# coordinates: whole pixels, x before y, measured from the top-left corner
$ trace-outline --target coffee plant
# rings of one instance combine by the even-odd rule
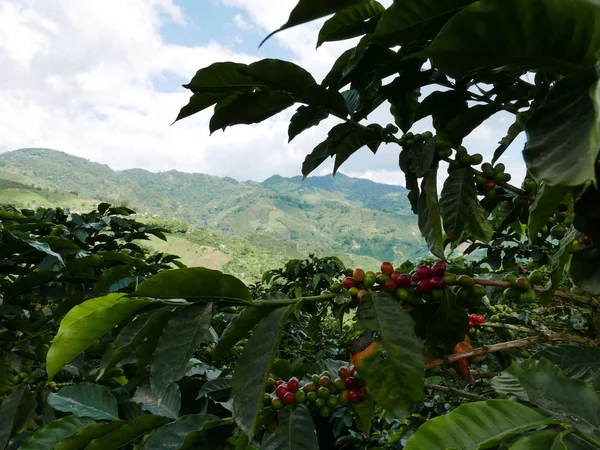
[[[589,449],[600,448],[600,277],[599,106],[598,68],[600,5],[588,0],[402,0],[386,8],[374,0],[299,1],[280,31],[327,15],[317,43],[359,38],[358,44],[341,55],[321,84],[297,64],[270,58],[250,64],[222,62],[200,69],[186,86],[193,94],[176,119],[186,118],[214,105],[209,131],[259,122],[300,103],[289,123],[289,140],[331,116],[339,121],[302,163],[304,177],[332,157],[335,173],[352,154],[366,145],[375,155],[383,143],[397,150],[413,210],[434,260],[383,262],[380,267],[347,269],[335,258],[295,260],[249,288],[234,276],[203,268],[172,267],[177,258],[167,255],[149,255],[131,241],[164,231],[126,218],[132,211],[103,205],[87,216],[46,210],[30,211],[2,209],[0,369],[0,448],[49,449],[189,448],[284,449]],[[462,145],[465,137],[499,112],[515,117],[490,161]],[[514,186],[500,158],[522,132],[527,137],[523,153],[528,175],[521,186]],[[395,122],[384,125],[367,122],[368,115],[386,103]],[[432,130],[416,134],[410,129],[423,118],[431,122]],[[441,190],[437,184],[441,169],[448,170]]]

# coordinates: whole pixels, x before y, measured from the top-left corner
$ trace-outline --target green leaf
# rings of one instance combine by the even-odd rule
[[[454,145],[460,145],[464,137],[468,136],[471,132],[481,125],[487,119],[500,110],[499,106],[494,104],[490,105],[475,105],[451,117],[444,117],[444,121],[439,120],[440,114],[437,112],[433,115],[435,127],[438,135],[446,138],[452,141]]]
[[[393,3],[383,14],[377,25],[373,38],[376,42],[384,43],[389,46],[401,45],[409,43],[414,40],[421,39],[433,38],[451,17],[474,0],[405,0]]]
[[[182,107],[175,121],[176,122],[202,111],[211,106],[225,99],[231,95],[238,95],[247,91],[244,90],[238,90],[236,91],[206,92],[194,93],[190,98],[188,104]]]
[[[477,190],[473,178],[473,174],[470,168],[460,168],[451,171],[443,186],[441,197],[439,204],[445,231],[451,240],[457,239],[468,224],[477,207]]]
[[[213,380],[207,381],[202,387],[198,393],[197,398],[198,399],[204,396],[209,396],[215,398],[222,398],[230,396],[232,380],[228,378],[218,378]]]
[[[219,418],[211,414],[190,414],[184,416],[173,422],[162,426],[155,432],[151,436],[145,443],[142,448],[148,450],[160,450],[168,448],[181,448],[187,435],[192,432],[202,430],[205,424],[219,420]]]
[[[181,392],[178,385],[174,383],[167,388],[165,392],[157,393],[153,392],[150,386],[146,385],[138,387],[132,400],[134,402],[141,404],[143,410],[148,411],[155,415],[162,416],[174,419],[178,417],[181,406]]]
[[[217,104],[209,125],[210,133],[238,124],[252,124],[261,122],[281,112],[291,106],[295,103],[294,99],[287,93],[273,90],[263,90],[254,92],[241,94]]]
[[[310,127],[318,125],[321,121],[327,118],[329,114],[321,108],[312,106],[308,106],[302,105],[297,109],[296,113],[292,116],[288,130],[289,142],[301,133]]]
[[[341,93],[345,100],[347,108],[350,113],[352,118],[354,113],[358,108],[360,104],[360,92],[355,89],[351,89],[345,91]]]
[[[430,170],[435,157],[436,143],[435,137],[423,142],[418,142],[412,145],[409,150],[410,164],[410,171],[414,173],[419,178],[424,177]]]
[[[206,304],[197,304],[182,308],[172,314],[162,332],[152,359],[150,370],[150,378],[152,390],[159,396],[173,383],[180,380],[186,373],[188,361],[192,358],[194,352],[204,339],[205,330],[210,326],[213,308],[211,303]]]
[[[559,431],[541,431],[523,437],[517,440],[510,448],[510,450],[521,450],[544,449],[555,450],[553,446],[559,435]]]
[[[523,132],[528,121],[532,114],[532,110],[528,110],[526,111],[517,113],[514,123],[510,125],[510,126],[505,137],[503,137],[499,143],[499,147],[495,151],[491,162],[494,166],[498,160],[504,153],[516,138]]]
[[[462,405],[445,415],[436,417],[429,420],[419,427],[417,431],[406,443],[404,450],[444,450],[448,449],[459,450],[493,448],[505,439],[553,422],[547,419],[533,409],[518,403],[506,400],[491,400],[483,402],[475,402]]]
[[[436,350],[441,349],[446,354],[453,353],[454,346],[465,339],[465,334],[469,321],[466,311],[459,305],[458,298],[451,290],[445,289],[444,296],[435,313],[428,321],[426,330],[427,336],[426,345]]]
[[[302,172],[304,179],[315,169],[325,161],[329,157],[335,155],[335,149],[340,145],[344,138],[354,132],[357,128],[353,125],[348,123],[343,123],[333,127],[329,132],[326,140],[317,145],[309,155],[305,159],[302,166]]]
[[[385,9],[380,3],[374,0],[369,0],[346,9],[337,13],[331,18],[325,22],[319,32],[317,44],[317,48],[325,42],[336,41],[352,38],[375,31],[375,26]]]
[[[419,208],[418,201],[420,197],[420,193],[419,188],[418,179],[414,173],[410,171],[410,164],[409,149],[405,149],[400,152],[399,159],[399,166],[402,171],[405,175],[405,186],[409,191],[408,198],[410,202],[413,213],[418,214],[419,212]]]
[[[116,420],[109,423],[97,423],[78,429],[75,433],[64,439],[54,446],[52,450],[73,450],[85,448],[92,440],[101,438],[125,425],[126,422],[120,420]]]
[[[54,421],[39,429],[23,442],[19,448],[23,450],[44,450],[51,449],[62,440],[70,436],[76,432],[81,428],[88,426],[96,422],[88,418],[80,418],[72,416],[68,416]]]
[[[46,359],[48,378],[50,381],[61,368],[99,339],[119,323],[149,302],[147,299],[129,298],[122,294],[109,294],[109,295],[88,300],[70,310],[61,322],[58,332],[48,352]]]
[[[569,266],[569,270],[573,283],[585,291],[593,295],[600,295],[600,242],[597,246],[588,248],[582,251],[577,252],[572,255]]]
[[[333,173],[335,175],[337,171],[348,158],[358,150],[366,146],[378,148],[382,141],[382,135],[375,130],[370,129],[356,128],[355,130],[346,135],[342,141],[335,147],[331,146],[327,149],[332,155],[335,154],[335,159]]]
[[[260,446],[261,450],[278,450],[282,449],[295,450],[317,450],[319,446],[316,432],[312,417],[308,409],[302,404],[297,404],[295,407],[283,409],[278,412],[278,425],[274,433],[266,433]]]
[[[85,382],[61,388],[57,393],[51,393],[48,397],[48,403],[56,410],[64,412],[69,412],[78,417],[88,417],[97,420],[118,420],[118,415],[117,400],[108,390],[99,384]]]
[[[537,352],[532,356],[536,359],[544,358],[551,361],[562,369],[567,376],[579,379],[588,382],[592,382],[594,371],[600,374],[600,347],[577,344],[556,344],[558,345],[549,346]]]
[[[130,295],[138,297],[149,297],[165,299],[185,299],[191,301],[199,301],[226,300],[238,303],[251,303],[252,297],[247,287],[238,279],[230,275],[224,274],[222,272],[201,267],[195,267],[163,271],[140,284],[136,291]]]
[[[325,2],[317,0],[299,0],[297,4],[291,12],[287,22],[278,29],[271,33],[259,44],[262,45],[265,41],[278,32],[311,21],[343,10],[354,5],[362,3],[367,0],[332,0]]]
[[[414,123],[417,111],[419,107],[419,100],[421,93],[421,89],[404,89],[400,87],[394,87],[396,80],[390,84],[388,99],[390,106],[390,113],[393,115],[395,124],[404,132],[408,132]]]
[[[233,432],[234,425],[229,418],[211,422],[207,422],[201,430],[192,432],[187,435],[184,440],[184,444],[180,450],[196,449],[200,448],[208,450],[221,450],[227,446],[226,442]]]
[[[527,393],[529,401],[555,418],[570,424],[576,428],[596,438],[600,438],[600,392],[596,391],[592,385],[580,380],[568,377],[560,369],[549,360],[545,359],[528,359],[518,365],[514,363],[508,370],[515,375]]]
[[[555,213],[558,206],[563,200],[569,191],[569,187],[561,185],[553,185],[543,182],[537,192],[535,200],[531,205],[528,223],[528,232],[530,240],[536,238],[542,227],[547,223],[549,218]]]
[[[347,68],[351,58],[354,55],[355,49],[351,48],[342,53],[334,63],[332,67],[321,83],[322,86],[340,88],[344,86],[339,84],[344,77],[344,73]],[[347,82],[343,85],[348,84]]]
[[[527,393],[524,389],[519,382],[518,378],[507,371],[505,371],[492,378],[491,383],[492,388],[498,393],[504,395],[513,395],[522,400],[528,401]]]
[[[182,86],[196,93],[206,93],[210,94],[217,93],[223,93],[229,95],[239,89],[250,89],[259,86],[267,87],[252,77],[244,74],[241,70],[248,66],[245,64],[230,62],[218,62],[199,70],[188,84]],[[208,99],[214,98],[209,95]],[[201,95],[198,99],[204,98]]]
[[[600,127],[597,116],[600,92],[597,78],[594,72],[593,76],[565,78],[556,84],[540,106],[536,109],[526,125],[527,143],[523,153],[528,170],[536,181],[544,181],[552,185],[576,186],[595,179],[595,163],[600,146]]]
[[[574,210],[574,215],[573,226],[582,233],[589,237],[595,242],[600,242],[600,228],[596,226],[600,221],[600,209],[596,207],[600,202],[600,192],[597,187],[592,184],[585,191],[578,199],[575,203]]]
[[[116,450],[133,441],[151,431],[171,421],[166,417],[161,417],[153,415],[145,415],[139,417],[104,436],[93,440],[86,448],[86,450]]]
[[[439,32],[429,47],[414,56],[432,58],[433,65],[455,78],[461,77],[481,71],[515,70],[544,71],[564,74],[575,72],[594,65],[600,44],[597,33],[597,27],[600,22],[600,12],[595,4],[582,0],[566,2],[551,0],[487,0],[473,3],[452,17]]]
[[[0,428],[0,449],[4,449],[9,441],[12,432],[16,424],[17,412],[25,394],[25,388],[21,387],[6,398],[0,405],[0,423],[3,425]]]
[[[469,221],[468,227],[468,231],[472,239],[487,243],[491,241],[494,231],[493,225],[489,219],[488,221],[488,212],[478,203]]]
[[[442,223],[438,201],[437,184],[437,178],[438,166],[436,164],[423,179],[421,186],[421,191],[418,202],[418,222],[419,228],[429,247],[431,253],[441,259],[444,259],[444,252]]]
[[[308,71],[301,67],[293,63],[277,59],[264,59],[240,68],[241,72],[261,81],[271,89],[285,91],[291,93],[297,93],[312,85],[317,85],[316,81]]]
[[[138,345],[142,343],[147,337],[149,333],[160,333],[167,321],[171,312],[169,308],[164,308],[157,311],[149,311],[143,314],[138,315],[123,328],[103,356],[99,368],[98,374],[95,380],[100,380],[106,372],[134,351]]]
[[[375,416],[375,404],[372,400],[367,398],[361,402],[351,404],[351,406],[356,418],[357,425],[359,429],[365,436],[369,436],[372,423]]]
[[[414,321],[399,303],[386,294],[377,293],[373,295],[365,295],[357,311],[359,325],[364,328],[378,331],[381,339],[376,345],[374,354],[359,357],[355,365],[360,373],[365,379],[369,388],[369,395],[383,408],[400,417],[407,417],[413,404],[422,398],[424,371],[423,346],[421,340],[414,334]],[[386,355],[381,354],[385,351]]]
[[[278,307],[265,305],[266,306],[249,306],[244,309],[229,322],[217,344],[213,350],[213,360],[218,361],[224,358],[231,348],[238,342],[246,337],[250,332],[262,319]],[[283,294],[280,298],[287,299]]]
[[[242,431],[247,434],[250,439],[254,436],[259,420],[258,414],[262,407],[262,403],[271,364],[279,348],[279,341],[291,307],[286,306],[275,310],[259,322],[247,343],[242,354],[235,367],[232,382],[232,391],[234,414],[234,419]]]

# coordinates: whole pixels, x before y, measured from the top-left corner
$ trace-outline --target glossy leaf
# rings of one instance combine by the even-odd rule
[[[452,171],[446,180],[443,187],[439,204],[445,230],[447,234],[452,240],[458,238],[464,229],[471,220],[477,206],[477,192],[473,178],[473,174],[469,168],[460,168]]]
[[[294,104],[294,99],[288,94],[283,92],[270,90],[263,90],[254,92],[240,94],[232,99],[226,99],[222,105],[218,103],[210,122],[209,127],[211,134],[220,129],[224,129],[230,126],[240,124],[252,124],[261,122],[281,112]]]
[[[391,85],[389,91],[388,100],[390,104],[390,113],[393,115],[395,124],[404,132],[408,132],[414,123],[419,104],[419,100],[421,93],[420,89],[408,89],[398,86],[399,87],[394,86],[396,83],[396,79]],[[400,78],[398,81],[402,81]]]
[[[166,323],[170,314],[170,309],[164,308],[157,311],[149,311],[143,314],[138,315],[123,328],[104,354],[101,360],[96,380],[101,379],[106,372],[135,350],[137,346],[145,340],[149,333],[160,333],[163,327]]]
[[[359,128],[357,128],[345,136],[338,146],[328,148],[328,151],[331,152],[331,156],[335,155],[334,169],[333,170],[334,175],[344,162],[354,153],[365,146],[373,146],[376,150],[382,141],[382,135],[375,130]]]
[[[508,371],[505,371],[492,378],[491,383],[492,388],[498,393],[504,395],[513,395],[522,400],[528,401],[527,393],[524,389],[519,382],[518,378],[512,374]]]
[[[451,117],[445,117],[441,121],[439,112],[434,113],[434,126],[439,136],[442,136],[452,141],[456,145],[460,145],[465,137],[467,136],[483,123],[486,120],[500,110],[499,106],[494,104],[490,105],[477,105],[470,107]],[[445,112],[442,116],[446,116]]]
[[[566,186],[560,185],[551,185],[545,182],[540,185],[534,201],[531,205],[528,224],[528,233],[530,239],[535,239],[542,228],[547,223],[549,218],[555,213],[558,206],[563,200],[570,189]]]
[[[343,123],[333,127],[329,132],[327,139],[316,146],[310,154],[306,156],[302,166],[302,172],[304,179],[315,169],[323,163],[328,158],[335,154],[335,150],[341,143],[345,137],[353,133],[357,129],[353,124]]]
[[[462,405],[445,415],[436,417],[429,420],[418,428],[417,432],[408,440],[404,448],[406,450],[445,450],[449,448],[457,450],[469,450],[479,448],[493,448],[505,439],[539,427],[552,422],[533,409],[516,402],[505,400],[490,400],[483,402],[475,402]]]
[[[412,145],[409,150],[410,164],[410,169],[418,178],[424,177],[430,170],[435,157],[436,143],[435,137],[423,142],[419,142]]]
[[[240,280],[233,276],[225,274],[219,271],[200,267],[163,271],[140,284],[137,290],[131,295],[142,297],[149,297],[165,299],[185,299],[191,301],[207,301],[223,299],[237,303],[247,303],[251,301],[252,297],[247,287]]]
[[[292,408],[284,408],[278,412],[278,426],[274,432],[265,434],[260,448],[264,450],[277,450],[281,449],[296,450],[315,450],[319,449],[316,431],[310,412],[303,404],[298,404]]]
[[[49,350],[46,358],[47,364],[48,379],[51,380],[61,368],[99,339],[119,323],[149,302],[147,299],[129,298],[122,294],[110,294],[104,297],[94,298],[76,306],[68,312],[61,322],[58,332]]]
[[[584,250],[574,253],[571,258],[569,266],[569,273],[575,285],[587,292],[593,295],[600,295],[600,244],[597,246],[588,248]]]
[[[365,34],[374,31],[377,21],[385,9],[380,3],[374,0],[370,0],[363,3],[359,3],[335,14],[334,16],[326,21],[319,32],[317,44],[317,48],[325,42],[342,40],[351,38]]]
[[[373,37],[375,41],[384,43],[389,46],[406,44],[416,39],[433,38],[451,17],[474,0],[404,0],[395,2],[385,11],[378,23]]]
[[[596,439],[600,438],[600,392],[596,391],[592,385],[578,379],[567,377],[560,368],[547,359],[528,359],[518,365],[514,364],[510,367],[509,371],[516,376],[527,393],[529,401],[555,418],[565,422],[592,436]]]
[[[148,450],[161,450],[167,448],[181,448],[187,435],[192,432],[201,430],[207,422],[213,422],[219,420],[219,417],[209,414],[191,414],[183,416],[177,420],[161,427],[145,442],[142,448]]]
[[[241,70],[248,66],[245,64],[230,62],[217,62],[198,71],[189,83],[182,86],[196,93],[224,93],[229,95],[236,90],[241,89],[248,89],[262,85],[257,80],[248,75],[244,74]]]
[[[211,303],[206,304],[195,304],[178,310],[172,314],[162,332],[152,359],[150,370],[150,378],[152,390],[160,397],[172,383],[180,380],[185,375],[188,362],[192,357],[196,349],[204,339],[205,332],[210,325],[213,308]]]
[[[559,344],[546,347],[534,354],[533,357],[537,359],[545,358],[551,361],[562,369],[567,376],[579,379],[591,383],[594,372],[600,373],[600,347],[591,346],[579,344]]]
[[[553,446],[560,433],[557,431],[541,431],[539,432],[527,435],[517,440],[510,448],[510,450],[522,450],[543,449],[556,450]]]
[[[287,22],[278,29],[267,36],[261,43],[261,45],[274,34],[283,30],[332,14],[345,9],[354,5],[362,3],[367,0],[332,0],[325,2],[317,0],[299,0],[290,14]]]
[[[373,420],[375,416],[375,403],[370,399],[368,398],[360,402],[352,404],[352,410],[356,417],[356,422],[359,429],[364,435],[369,436]]]
[[[235,91],[207,92],[194,93],[190,98],[188,104],[182,107],[175,121],[176,122],[202,111],[225,99],[231,95],[238,95],[244,92],[244,90],[239,90]]]
[[[9,395],[0,405],[0,423],[3,425],[0,428],[0,449],[4,449],[10,438],[14,427],[16,424],[17,412],[25,394],[25,389],[22,387]]]
[[[429,47],[415,56],[432,58],[434,66],[453,77],[461,77],[483,70],[509,70],[520,69],[532,71],[538,70],[566,74],[593,66],[596,62],[596,54],[600,47],[600,38],[597,33],[597,27],[600,22],[600,13],[595,4],[582,0],[567,2],[552,0],[533,0],[524,2],[519,0],[487,0],[473,3],[452,17],[439,32]]]
[[[106,388],[98,384],[84,382],[69,386],[63,387],[56,393],[51,393],[48,397],[48,403],[56,410],[73,414],[78,417],[88,417],[97,420],[118,420],[117,400]]]
[[[427,336],[426,345],[436,350],[443,350],[444,354],[452,353],[455,345],[465,339],[465,331],[467,328],[469,320],[465,309],[461,307],[455,294],[451,290],[445,289],[444,296],[433,316],[427,321]]]
[[[213,380],[207,381],[202,387],[198,393],[197,398],[200,398],[204,396],[208,396],[212,397],[217,398],[229,397],[231,390],[232,380],[228,378],[218,378]]]
[[[227,446],[227,440],[231,435],[234,429],[234,425],[229,418],[211,422],[207,422],[200,431],[194,431],[188,434],[184,440],[184,444],[181,448],[181,450],[187,450],[200,448],[210,450],[221,450]]]
[[[238,342],[248,336],[251,330],[265,317],[278,307],[265,306],[248,306],[233,318],[228,324],[213,351],[213,359],[217,361],[225,357],[228,351]],[[282,295],[281,298],[288,298]]]
[[[276,90],[280,90],[292,93],[297,93],[312,85],[316,85],[317,83],[310,73],[303,68],[293,63],[283,60],[267,58],[256,62],[244,67],[239,68],[241,72],[261,81],[270,88]]]
[[[301,133],[310,127],[318,125],[321,121],[327,118],[329,114],[321,108],[312,106],[308,106],[302,105],[297,109],[296,113],[292,116],[288,130],[289,142]]]
[[[532,110],[528,110],[524,112],[520,112],[516,115],[514,123],[508,128],[506,136],[503,137],[499,143],[500,144],[494,152],[494,154],[491,162],[494,166],[498,160],[504,153],[512,143],[525,129],[526,124],[532,114]]]
[[[577,186],[589,180],[595,180],[595,171],[594,166],[600,146],[600,128],[597,117],[600,92],[595,72],[592,76],[565,78],[555,85],[543,102],[534,112],[526,127],[527,143],[523,153],[528,170],[536,181],[543,181],[553,185]]]
[[[473,239],[486,243],[491,241],[494,231],[493,225],[488,218],[488,212],[478,203],[468,224],[468,232]]]
[[[85,448],[92,440],[101,438],[125,425],[126,422],[120,420],[116,420],[108,423],[95,423],[79,429],[74,433],[61,441],[53,447],[53,450],[72,450]]]
[[[153,415],[145,415],[139,417],[102,437],[93,440],[86,448],[86,450],[116,450],[135,440],[149,432],[156,429],[169,422],[170,419]]]
[[[409,191],[408,197],[413,213],[418,214],[419,210],[418,201],[420,197],[420,193],[418,179],[414,173],[410,171],[410,162],[409,149],[405,149],[400,152],[399,159],[399,167],[405,175],[405,186]]]
[[[437,184],[437,176],[438,170],[437,163],[424,178],[422,182],[418,203],[418,222],[419,228],[429,247],[431,253],[441,259],[444,259],[443,231],[441,218],[438,201]]]
[[[86,418],[80,418],[72,416],[68,416],[54,421],[41,428],[34,433],[22,443],[19,449],[24,450],[43,450],[50,449],[62,440],[74,434],[81,428],[91,425],[95,423],[92,419]]]
[[[378,331],[381,338],[376,344],[374,352],[363,357],[359,357],[355,364],[359,372],[366,380],[370,396],[385,409],[400,417],[407,417],[410,412],[412,405],[421,399],[423,388],[424,361],[423,356],[423,345],[420,339],[414,334],[414,321],[399,303],[386,294],[378,293],[364,296],[357,313],[360,327]]]
[[[258,423],[258,414],[262,407],[263,398],[271,364],[278,350],[282,331],[288,316],[288,306],[277,309],[260,321],[246,345],[242,354],[235,367],[232,382],[232,391],[234,414],[234,419],[240,428],[250,439],[254,436]]]
[[[145,385],[138,387],[131,401],[141,404],[143,410],[148,411],[158,416],[162,416],[174,419],[178,417],[181,406],[181,392],[177,384],[172,384],[167,388],[165,392],[158,393],[154,393],[149,385]]]

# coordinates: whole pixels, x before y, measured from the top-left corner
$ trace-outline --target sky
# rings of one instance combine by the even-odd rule
[[[284,59],[302,65],[320,82],[337,57],[358,40],[328,43],[315,50],[320,20],[278,33],[260,48],[259,44],[268,33],[284,24],[296,0],[2,0],[0,7],[0,152],[27,147],[51,148],[107,165],[116,170],[138,167],[153,171],[176,170],[232,177],[241,180],[261,181],[275,174],[286,176],[300,175],[303,158],[323,139],[337,120],[328,119],[288,143],[287,129],[294,107],[256,126],[238,125],[210,135],[208,125],[212,108],[172,125],[180,108],[186,104],[190,94],[181,85],[189,81],[197,70],[219,61],[251,62],[264,58]],[[340,170],[345,174],[390,184],[404,184],[404,178],[398,167],[398,146],[384,144],[375,156],[367,149],[360,149]],[[508,115],[498,115],[467,137],[465,144],[471,153],[482,152],[488,161],[512,120]],[[523,141],[518,139],[501,160],[516,181],[524,176],[521,152]],[[364,122],[388,123],[393,120],[385,103]],[[331,174],[332,162],[328,161],[313,174]],[[414,132],[430,129],[430,123],[424,121],[415,125]],[[382,0],[385,6],[393,0]]]

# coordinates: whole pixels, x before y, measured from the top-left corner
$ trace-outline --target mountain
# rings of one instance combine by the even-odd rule
[[[155,173],[140,169],[114,171],[110,167],[50,149],[28,148],[0,154],[0,202],[28,206],[61,206],[84,210],[101,201],[127,205],[143,216],[185,221],[194,231],[213,232],[211,239],[245,243],[260,253],[264,250],[283,257],[305,256],[308,252],[337,254],[348,261],[355,262],[361,259],[371,263],[384,260],[398,261],[427,255],[426,251],[403,187],[376,183],[369,180],[352,178],[345,175],[310,177],[303,181],[300,177],[287,178],[276,175],[262,182],[243,182],[204,174],[173,171]]]

